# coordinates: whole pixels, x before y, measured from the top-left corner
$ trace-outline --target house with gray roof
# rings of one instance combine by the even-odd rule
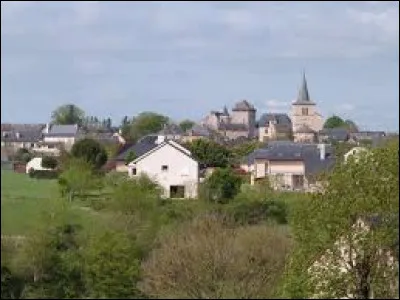
[[[330,128],[328,129],[323,129],[318,132],[318,140],[320,143],[335,142],[345,142],[349,140],[350,136],[348,129],[344,128]]]
[[[34,148],[37,143],[41,141],[43,137],[42,130],[45,125],[43,124],[1,124],[1,146],[15,151],[21,148],[30,149]]]
[[[273,188],[280,190],[309,190],[318,184],[318,176],[324,172],[331,170],[335,163],[332,146],[324,144],[304,144],[282,141],[281,142],[269,143],[265,148],[257,149],[247,157],[248,168],[251,172],[251,183],[255,184],[256,181],[267,178],[270,182]]]
[[[260,142],[264,142],[272,140],[287,140],[291,139],[292,133],[292,124],[291,120],[287,114],[279,113],[266,113],[261,116],[259,121],[257,123],[258,133],[258,137]]]
[[[45,128],[42,130],[43,136],[43,141],[46,143],[50,143],[61,144],[65,150],[69,151],[77,140],[84,138],[84,135],[77,124],[71,125],[66,125],[46,124]]]

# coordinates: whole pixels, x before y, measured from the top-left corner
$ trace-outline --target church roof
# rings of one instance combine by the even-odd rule
[[[303,78],[301,86],[296,100],[293,104],[307,105],[308,104],[314,104],[311,100],[309,94],[307,84],[306,75],[305,77],[305,72],[303,72]]]

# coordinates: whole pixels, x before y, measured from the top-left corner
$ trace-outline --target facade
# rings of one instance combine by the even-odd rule
[[[58,143],[62,144],[65,150],[70,151],[73,145],[79,138],[83,138],[83,135],[79,132],[79,128],[77,124],[73,125],[60,125],[46,124],[46,127],[42,130],[43,136],[43,141],[46,143]]]
[[[190,151],[173,141],[166,140],[151,150],[147,152],[128,164],[129,171],[128,172],[129,176],[134,178],[142,174],[146,174],[151,179],[159,184],[163,189],[163,197],[168,198],[197,198],[198,194],[199,174],[199,164],[191,155]]]
[[[291,120],[287,114],[275,113],[268,113],[262,115],[258,123],[258,137],[260,142],[266,142],[272,140],[287,140],[291,139],[292,133],[292,124]]]
[[[295,129],[293,136],[294,136],[294,141],[298,143],[312,143],[316,141],[316,132],[313,130],[308,126],[303,124]]]
[[[26,164],[26,173],[28,174],[30,169],[37,170],[52,170],[48,168],[43,168],[41,164],[42,164],[42,157],[35,157]]]
[[[201,125],[211,129],[217,132],[221,135],[231,140],[236,139],[240,137],[253,138],[257,135],[256,124],[256,109],[246,99],[236,103],[230,114],[225,106],[223,112],[213,111],[202,120]]]
[[[6,148],[15,153],[19,148],[24,148],[29,150],[35,147],[37,143],[42,140],[42,130],[45,125],[43,124],[1,124],[1,146]]]
[[[303,79],[302,84],[300,88],[298,96],[295,102],[292,103],[291,118],[293,126],[293,131],[296,132],[298,128],[304,125],[308,126],[310,128],[315,132],[322,130],[323,126],[323,118],[318,112],[316,108],[316,104],[310,98],[307,85],[305,74],[303,74]]]
[[[182,137],[182,141],[183,143],[192,142],[199,139],[210,139],[212,135],[212,134],[209,129],[201,125],[195,124],[191,129],[187,130],[183,136]]]
[[[299,144],[291,142],[281,142],[271,143],[265,148],[254,151],[248,158],[248,164],[247,168],[251,171],[251,183],[253,186],[257,180],[268,178],[273,188],[277,190],[311,190],[317,183],[317,176],[322,172],[328,170],[334,165],[335,161],[332,150],[328,145],[322,144],[318,145],[314,144]]]

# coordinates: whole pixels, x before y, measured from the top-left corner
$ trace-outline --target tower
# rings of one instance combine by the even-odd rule
[[[301,85],[299,89],[298,95],[296,99],[292,104],[291,116],[293,127],[293,131],[295,131],[302,126],[306,126],[317,132],[322,129],[323,123],[322,116],[317,112],[316,107],[316,103],[312,101],[309,94],[307,82],[305,72],[303,72],[303,76]]]

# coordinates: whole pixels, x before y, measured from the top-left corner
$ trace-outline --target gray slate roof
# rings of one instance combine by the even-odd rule
[[[205,127],[197,124],[195,124],[192,128],[187,131],[187,133],[189,133],[194,136],[200,136],[209,137],[211,134],[208,128]]]
[[[44,135],[48,137],[72,137],[77,135],[79,130],[79,129],[78,125],[74,124],[76,125],[50,125],[49,133],[45,133],[45,131],[46,129],[43,130]]]
[[[157,135],[147,135],[139,140],[137,143],[123,150],[115,159],[115,160],[120,161],[124,161],[131,150],[135,153],[136,157],[138,157],[142,155],[151,150],[157,146],[156,142],[158,137]]]
[[[255,110],[254,106],[250,104],[247,100],[243,100],[236,103],[234,108],[231,110],[236,111],[255,111]]]
[[[234,131],[248,131],[248,127],[244,124],[226,123],[220,123],[218,127],[219,130]]]
[[[301,86],[299,90],[298,96],[296,100],[293,104],[307,105],[308,104],[314,104],[310,99],[305,73],[304,71],[303,73],[303,77]]]
[[[184,133],[184,131],[178,125],[174,124],[168,124],[157,134],[162,135],[183,135]]]
[[[330,129],[324,129],[319,131],[318,133],[319,137],[324,137],[332,141],[347,141],[349,138],[349,133],[347,129],[343,128],[334,128]]]
[[[279,113],[264,113],[260,118],[259,123],[258,121],[258,126],[262,127],[267,126],[270,121],[276,121],[276,124],[281,125],[293,126],[290,118],[287,114]]]
[[[269,143],[267,147],[265,148],[258,149],[248,155],[247,160],[248,164],[252,164],[255,159],[281,160],[285,161],[298,160],[304,161],[306,175],[310,175],[317,174],[325,170],[332,168],[335,162],[335,158],[333,154],[333,148],[329,145],[325,145],[326,149],[326,155],[325,159],[321,160],[320,155],[320,151],[317,144],[305,144],[295,143],[288,141],[277,141],[273,143]]]
[[[46,125],[42,124],[1,124],[1,140],[4,142],[27,142],[25,143],[33,142],[37,142],[41,140],[42,136],[42,128]]]

